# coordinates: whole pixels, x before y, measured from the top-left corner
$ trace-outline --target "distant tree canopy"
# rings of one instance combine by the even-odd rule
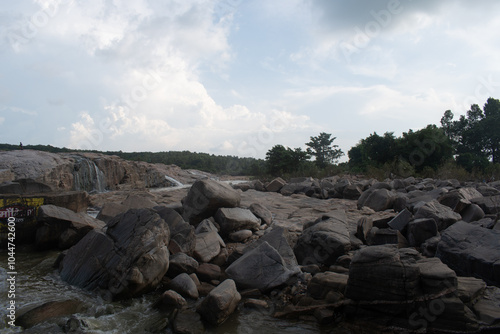
[[[300,148],[293,149],[280,145],[276,145],[266,153],[266,158],[267,172],[272,175],[281,175],[285,173],[290,173],[298,171],[300,168],[309,158],[308,154]]]
[[[306,143],[307,147],[307,153],[315,157],[315,164],[320,168],[324,168],[331,164],[336,163],[340,157],[345,154],[341,151],[343,150],[338,149],[338,145],[331,145],[336,138],[336,137],[331,138],[331,134],[329,134],[322,132],[318,136],[314,137],[310,137],[310,142]]]
[[[461,115],[458,120],[454,120],[454,114],[449,110],[446,111],[441,119],[441,127],[450,141],[457,156],[456,161],[465,168],[470,171],[475,168],[483,169],[487,166],[490,160],[494,163],[500,163],[500,101],[497,99],[489,98],[482,109],[476,104],[472,105],[465,115]]]

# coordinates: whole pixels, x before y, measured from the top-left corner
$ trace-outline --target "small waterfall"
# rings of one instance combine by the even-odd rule
[[[74,189],[79,190],[86,191],[90,193],[97,192],[104,192],[106,187],[106,179],[104,174],[97,166],[92,160],[79,156],[72,156],[76,160],[75,162],[73,174],[74,176]]]
[[[167,175],[165,175],[165,179],[173,184],[174,186],[179,187],[183,187],[184,185],[182,183],[175,179]]]

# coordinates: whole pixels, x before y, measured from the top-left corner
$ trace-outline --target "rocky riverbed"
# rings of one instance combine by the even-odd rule
[[[290,332],[296,327],[300,332],[349,333],[412,333],[439,332],[466,333],[497,332],[500,328],[500,183],[461,183],[455,180],[414,179],[368,180],[351,176],[335,176],[323,179],[299,178],[286,181],[278,178],[268,183],[257,181],[231,184],[211,179],[206,177],[191,178],[192,186],[147,189],[125,183],[114,189],[85,195],[88,206],[97,212],[96,218],[65,208],[64,201],[39,206],[29,253],[50,252],[51,278],[72,291],[82,291],[88,298],[76,298],[72,295],[44,299],[19,311],[16,324],[35,333],[49,326],[51,331],[92,333],[115,332],[103,324],[102,317],[120,317],[119,305],[131,305],[140,301],[142,316],[139,324],[145,333]],[[2,173],[11,177],[4,189],[15,189],[16,168]],[[31,187],[43,189],[43,179],[34,177]],[[56,175],[47,169],[39,175]],[[138,324],[130,325],[136,333]]]

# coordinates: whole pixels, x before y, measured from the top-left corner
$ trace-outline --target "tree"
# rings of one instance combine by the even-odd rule
[[[392,162],[395,157],[394,152],[396,144],[396,140],[392,132],[386,132],[384,136],[380,136],[375,132],[368,137],[362,140],[348,152],[349,160],[349,164],[353,167],[365,170],[367,166],[379,167],[388,162]]]
[[[310,137],[310,142],[305,144],[310,147],[307,148],[307,153],[315,157],[315,161],[316,165],[320,168],[325,168],[330,164],[334,163],[344,154],[342,150],[338,149],[338,145],[331,145],[336,138],[337,137],[330,138],[332,134],[328,134],[323,132],[316,137]]]
[[[494,163],[500,162],[500,100],[491,98],[489,98],[483,108],[484,113],[484,117],[481,121],[482,125],[481,129],[483,132],[484,138],[485,150]]]
[[[284,173],[288,173],[296,171],[300,168],[303,163],[309,159],[308,153],[299,148],[293,149],[280,145],[276,145],[266,153],[266,163],[268,172],[272,175],[281,175]]]

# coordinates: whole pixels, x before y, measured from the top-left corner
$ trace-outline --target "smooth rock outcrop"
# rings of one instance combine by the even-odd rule
[[[183,218],[191,224],[196,225],[204,219],[214,216],[219,208],[233,208],[239,206],[241,199],[240,193],[225,184],[210,180],[199,180],[192,185],[186,197],[183,201]]]
[[[70,248],[60,264],[60,274],[62,279],[70,284],[92,291],[102,291],[107,297],[116,299],[124,297],[136,296],[157,286],[169,268],[169,258],[168,245],[170,238],[170,233],[167,223],[154,211],[146,209],[136,210],[132,209],[110,221],[106,232],[92,230],[74,246]]]

